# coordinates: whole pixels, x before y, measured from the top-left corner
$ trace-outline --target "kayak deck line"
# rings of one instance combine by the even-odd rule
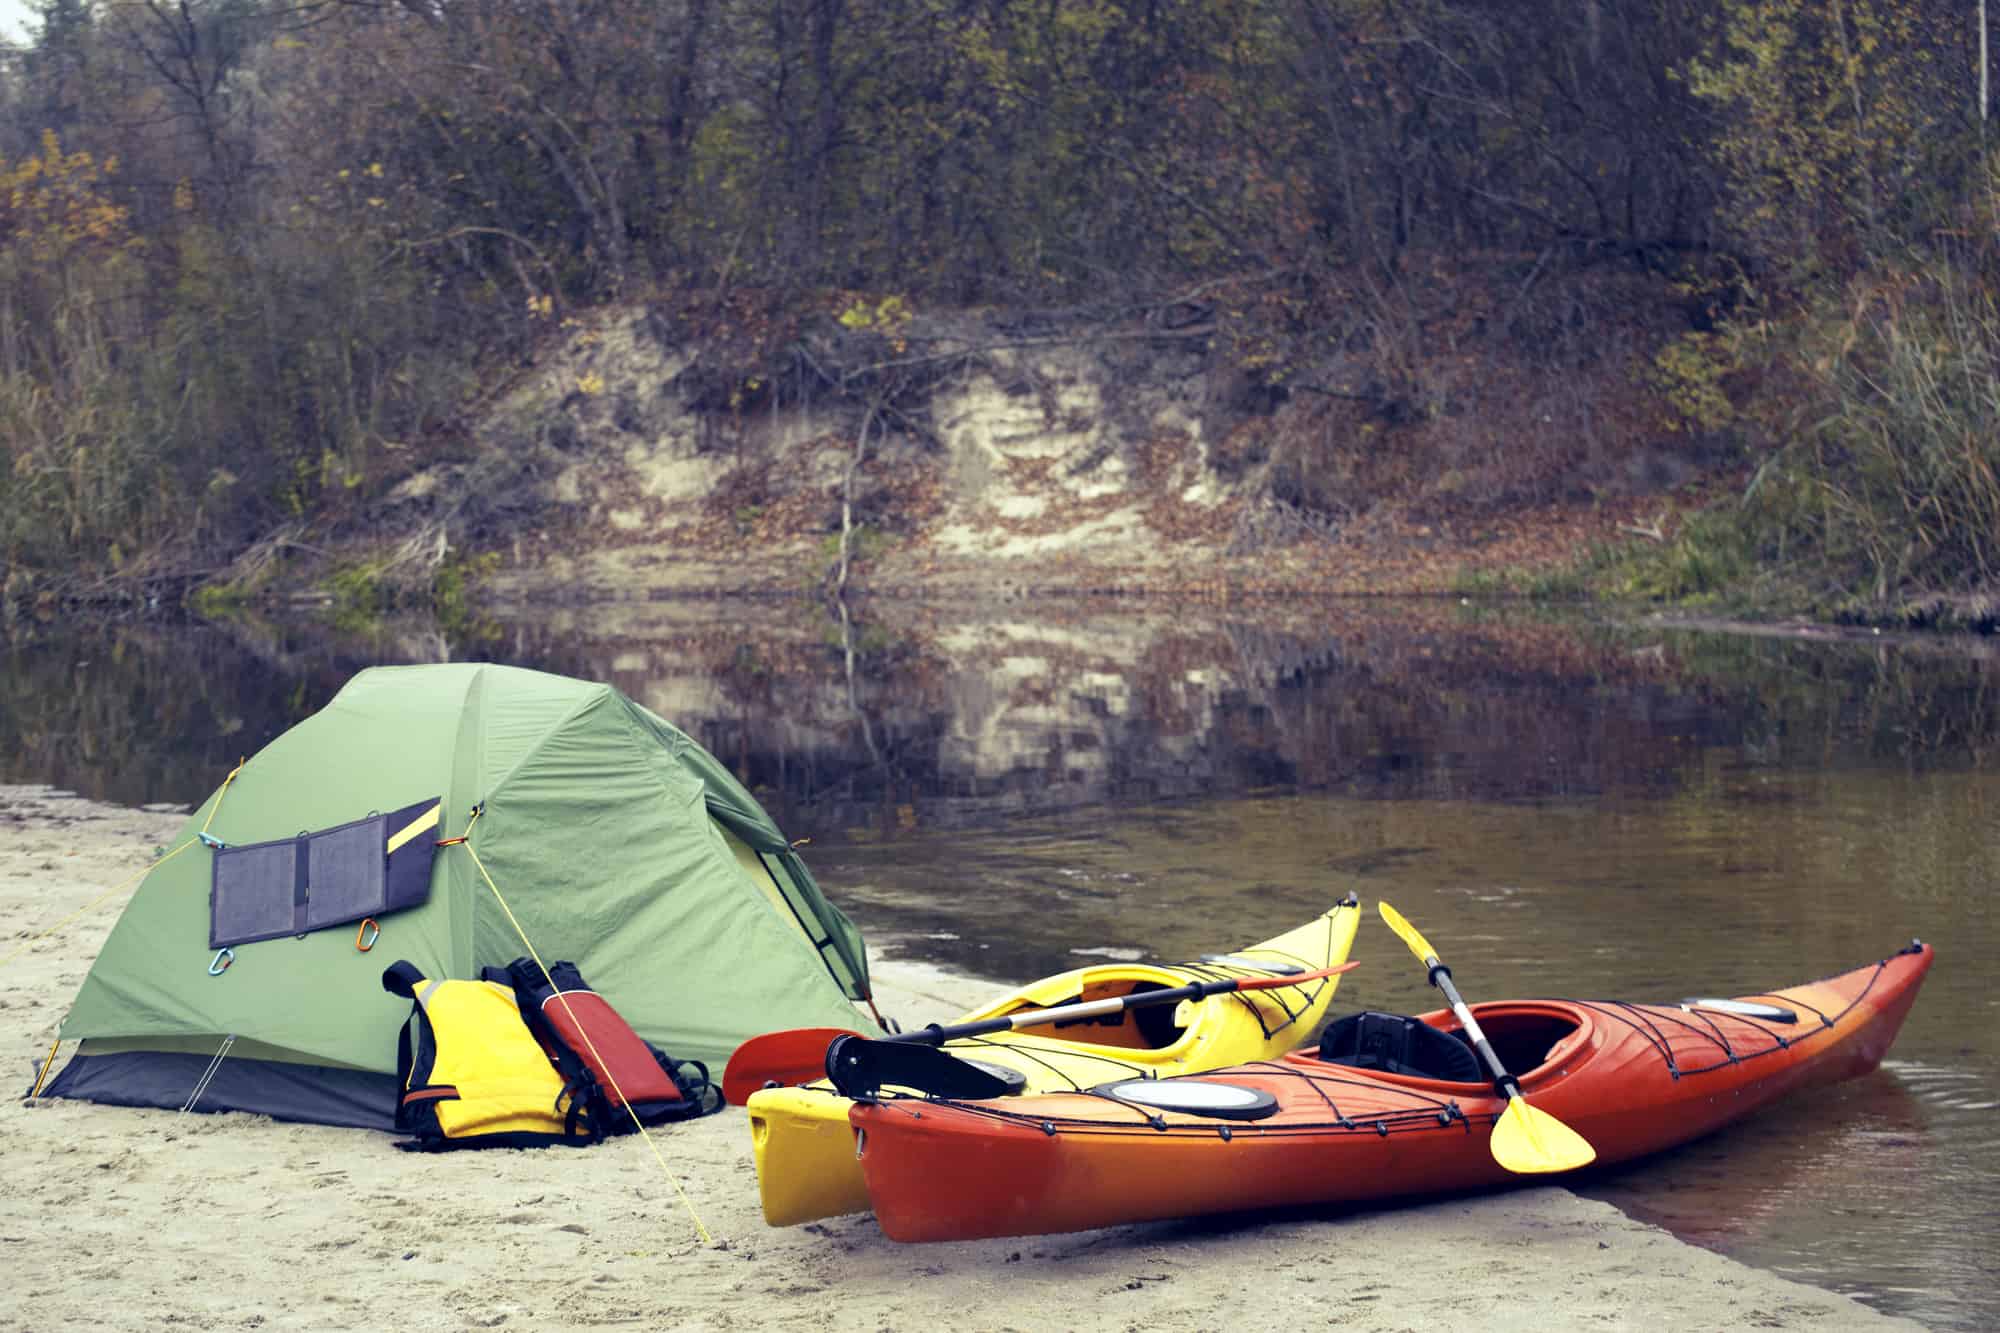
[[[1751,1059],[1791,1049],[1837,1030],[1838,1024],[1869,998],[1892,960],[1922,951],[1921,941],[1913,941],[1901,951],[1875,963],[1872,976],[1838,1013],[1830,1014],[1787,992],[1802,991],[1834,979],[1830,976],[1778,992],[1768,992],[1745,999],[1784,1002],[1771,1006],[1795,1014],[1801,1011],[1811,1014],[1819,1023],[1789,1037],[1783,1029],[1795,1025],[1797,1017],[1769,1018],[1753,1013],[1718,1009],[1709,1011],[1751,1023],[1770,1038],[1770,1046],[1741,1054],[1736,1052],[1716,1019],[1703,1016],[1710,1035],[1724,1057],[1712,1065],[1691,1067],[1674,1059],[1670,1045],[1660,1040],[1656,1047],[1673,1077],[1707,1073]],[[1658,1012],[1663,1006],[1648,1006],[1622,1002],[1565,1001],[1585,1008],[1630,1011],[1613,1015],[1640,1026],[1631,1015],[1647,1011]],[[1681,1012],[1696,1013],[1683,1007]]]

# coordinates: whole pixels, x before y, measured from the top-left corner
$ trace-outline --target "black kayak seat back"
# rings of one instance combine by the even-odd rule
[[[1481,1064],[1472,1047],[1459,1034],[1443,1032],[1410,1016],[1371,1011],[1365,1011],[1336,1020],[1323,1031],[1317,1058],[1327,1062],[1406,1076],[1465,1083],[1485,1082]]]

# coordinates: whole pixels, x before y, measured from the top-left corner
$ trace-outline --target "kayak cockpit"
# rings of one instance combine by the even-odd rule
[[[1485,1083],[1491,1080],[1473,1047],[1449,1012],[1421,1017],[1366,1011],[1336,1020],[1324,1029],[1317,1054],[1320,1060],[1397,1076],[1454,1083]],[[1483,1005],[1475,1011],[1481,1029],[1504,1067],[1519,1078],[1577,1049],[1585,1026],[1579,1015],[1566,1007],[1537,1004]]]

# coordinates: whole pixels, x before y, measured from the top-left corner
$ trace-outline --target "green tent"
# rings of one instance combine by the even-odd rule
[[[82,1044],[44,1094],[131,1105],[248,1110],[288,1119],[391,1128],[398,1039],[410,1003],[382,990],[383,968],[405,958],[430,977],[468,978],[533,951],[546,963],[570,959],[644,1037],[676,1058],[703,1060],[714,1073],[744,1038],[779,1028],[827,1025],[874,1032],[855,1004],[869,999],[864,944],[753,797],[694,740],[611,687],[502,665],[453,664],[365,669],[326,706],[260,750],[209,798],[138,888],[87,977],[59,1033]]]

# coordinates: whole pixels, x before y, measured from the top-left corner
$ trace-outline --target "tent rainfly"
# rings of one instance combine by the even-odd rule
[[[864,943],[753,797],[693,739],[611,687],[503,665],[452,664],[372,668],[358,673],[324,709],[287,731],[242,765],[201,807],[138,888],[107,939],[59,1032],[82,1043],[43,1094],[127,1105],[261,1112],[282,1119],[393,1129],[398,1035],[410,1008],[380,984],[387,964],[406,958],[428,977],[469,978],[533,950],[543,961],[571,960],[645,1038],[677,1059],[701,1059],[715,1072],[743,1039],[770,1030],[811,1025],[877,1031],[855,1006],[869,999]]]

